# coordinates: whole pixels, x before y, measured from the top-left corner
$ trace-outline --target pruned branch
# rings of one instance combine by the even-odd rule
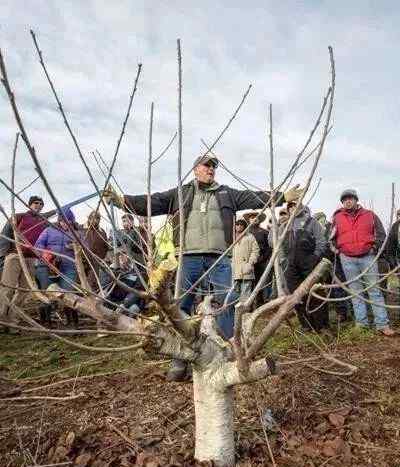
[[[302,301],[314,284],[318,281],[328,272],[332,265],[330,261],[324,258],[321,261],[300,285],[291,295],[287,296],[287,298],[279,308],[277,313],[270,319],[268,323],[250,346],[246,354],[246,358],[248,361],[252,360],[263,347],[279,326],[293,311],[295,306]]]

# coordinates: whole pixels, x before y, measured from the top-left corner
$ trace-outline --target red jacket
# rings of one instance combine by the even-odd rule
[[[32,248],[35,244],[40,235],[44,229],[48,226],[48,222],[30,211],[23,214],[17,214],[16,217],[17,230],[22,236],[21,240],[27,246],[22,246],[22,252],[25,257],[34,257],[36,256]],[[11,249],[15,250],[15,246]]]
[[[382,238],[382,231],[384,237],[384,230],[379,218],[371,211],[360,207],[354,212],[349,212],[342,208],[334,213],[333,221],[336,228],[335,242],[336,246],[340,253],[350,257],[366,255],[372,248],[378,246]]]

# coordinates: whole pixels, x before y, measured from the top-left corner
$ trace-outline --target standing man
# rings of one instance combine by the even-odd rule
[[[358,204],[358,193],[351,188],[342,192],[340,199],[343,206],[335,212],[333,218],[333,239],[335,248],[339,254],[344,273],[347,281],[351,281],[349,288],[359,295],[352,298],[355,319],[357,326],[369,327],[366,304],[360,295],[365,287],[377,282],[379,278],[378,266],[375,260],[376,254],[383,243],[385,238],[384,227],[376,214],[370,210],[365,209]],[[375,303],[371,304],[376,329],[386,336],[391,336],[395,333],[390,327],[382,293],[377,287],[373,287],[368,290],[369,299]],[[368,268],[370,269],[360,278],[353,280]]]
[[[116,239],[118,250],[124,269],[128,268],[127,262],[134,262],[141,273],[145,275],[146,273],[147,237],[146,232],[142,225],[135,227],[133,214],[125,213],[122,217],[122,228],[116,232]]]
[[[84,240],[89,250],[95,255],[101,259],[104,260],[109,249],[106,232],[100,227],[100,221],[101,219],[99,211],[92,211],[89,215],[87,221],[87,226],[84,232]],[[97,290],[98,288],[97,278],[99,278],[101,264],[95,257],[88,257],[87,261],[88,263],[88,281],[93,290]]]
[[[287,254],[287,267],[285,273],[286,282],[290,293],[293,293],[297,288],[316,266],[324,255],[326,248],[326,243],[323,231],[320,224],[311,216],[310,209],[306,206],[300,206],[299,210],[289,230],[286,241],[283,246],[283,252]],[[319,332],[329,327],[329,317],[327,304],[311,297],[310,302],[310,309],[306,310],[307,300],[306,298],[300,304],[296,306],[296,313],[303,331],[314,331]],[[294,201],[287,204],[290,217],[297,205]]]
[[[8,304],[12,301],[19,306],[22,302],[27,294],[15,289],[19,287],[24,288],[30,288],[21,266],[15,244],[12,240],[14,236],[11,223],[7,223],[2,232],[11,240],[3,239],[2,244],[2,255],[4,255],[4,263],[1,277],[1,281],[3,285],[0,298],[0,319],[4,321],[14,321],[15,319],[12,308]],[[34,278],[35,274],[35,265],[36,255],[34,250],[34,246],[42,231],[47,227],[48,223],[43,217],[39,215],[43,208],[44,204],[42,199],[38,196],[31,196],[28,202],[29,210],[24,213],[18,213],[15,217],[15,224],[20,237],[19,241],[22,242],[22,253],[25,259],[30,275]],[[50,218],[54,211],[43,215]]]
[[[391,270],[400,264],[400,208],[396,214],[397,220],[393,224],[390,231],[387,242],[386,247],[386,255],[390,265]]]
[[[291,226],[283,246],[283,253],[287,255],[287,267],[285,273],[285,277],[290,294],[293,293],[297,288],[312,271],[324,255],[326,250],[326,243],[321,226],[311,215],[308,206],[300,206],[299,210]],[[312,297],[310,300],[310,309],[306,310],[307,299],[295,307],[299,321],[303,331],[314,331],[319,332],[329,327],[329,318],[327,304],[320,301]],[[296,208],[296,202],[290,202],[287,206],[290,216]]]
[[[344,282],[346,281],[340,260],[340,257],[333,252],[329,246],[330,238],[332,231],[332,223],[328,222],[326,214],[323,212],[317,212],[313,216],[320,224],[323,231],[327,246],[325,256],[331,261],[334,266],[334,273],[340,281]],[[341,323],[347,321],[350,314],[348,301],[341,300],[334,303],[336,313],[337,317],[337,321]],[[330,297],[334,299],[341,299],[347,296],[346,292],[340,287],[335,287],[330,290]],[[332,276],[329,283],[333,282]]]
[[[184,228],[182,276],[181,290],[185,292],[215,263],[223,252],[232,244],[235,213],[241,210],[263,208],[270,198],[270,192],[255,192],[248,190],[237,190],[224,185],[220,185],[214,180],[219,161],[211,153],[196,159],[193,164],[195,179],[183,186],[183,206]],[[175,248],[179,249],[179,216],[178,189],[174,188],[164,192],[154,193],[151,197],[152,216],[173,214],[172,220]],[[213,286],[215,302],[221,307],[232,280],[231,259],[225,256],[212,270],[207,278],[207,282]],[[110,187],[104,195],[106,200],[113,201],[115,206],[129,210],[143,216],[147,216],[147,195],[128,195],[120,196]],[[232,337],[234,316],[232,307],[218,316],[218,324],[227,339]],[[296,199],[301,195],[301,190],[295,187],[284,194],[277,192],[277,202],[280,206],[285,201]],[[187,314],[191,314],[195,293],[188,293],[182,300],[180,306]],[[181,380],[185,373],[185,367],[181,365],[168,379]]]

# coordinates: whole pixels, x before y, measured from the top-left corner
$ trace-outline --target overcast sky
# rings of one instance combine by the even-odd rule
[[[338,207],[340,192],[349,187],[357,189],[364,205],[375,209],[386,222],[390,210],[391,182],[397,182],[399,165],[399,68],[398,59],[400,7],[399,2],[379,1],[227,1],[78,1],[2,0],[0,7],[0,44],[6,60],[10,80],[31,141],[60,201],[65,202],[93,191],[61,118],[35,53],[29,31],[34,28],[49,70],[63,103],[72,128],[99,182],[103,180],[90,152],[97,148],[108,162],[112,159],[139,62],[143,68],[132,112],[114,173],[126,193],[144,193],[150,104],[155,103],[155,116],[153,150],[156,156],[177,129],[177,72],[176,39],[181,37],[183,52],[183,163],[185,172],[202,149],[200,138],[212,142],[230,117],[250,83],[254,86],[240,113],[215,150],[223,162],[241,177],[258,186],[269,186],[266,141],[266,116],[268,103],[272,103],[274,111],[277,181],[281,178],[310,132],[329,84],[328,44],[333,46],[336,60],[337,82],[333,129],[329,137],[317,177],[323,178],[320,187],[311,204],[312,211],[324,210],[329,216]],[[0,176],[9,181],[12,150],[17,128],[4,92],[0,89]],[[177,144],[154,167],[153,190],[165,190],[176,184]],[[22,188],[36,176],[31,160],[21,144],[17,162],[17,187]],[[23,195],[41,194],[50,208],[50,199],[39,181]],[[217,181],[240,187],[221,167],[217,175]],[[0,187],[0,203],[9,209],[9,194]],[[75,210],[80,217],[90,209],[86,205]],[[305,172],[294,180],[301,183]]]

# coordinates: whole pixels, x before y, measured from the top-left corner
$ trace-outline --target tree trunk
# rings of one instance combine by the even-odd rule
[[[235,452],[234,437],[233,414],[234,409],[233,404],[233,387],[219,389],[210,379],[208,371],[202,372],[193,368],[193,383],[195,414],[195,458],[200,461],[213,461],[217,467],[231,467],[235,466]]]

